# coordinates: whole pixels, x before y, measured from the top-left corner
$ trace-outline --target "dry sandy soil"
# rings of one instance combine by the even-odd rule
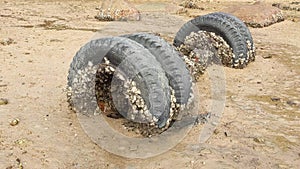
[[[8,45],[0,45],[0,98],[6,98],[9,102],[5,105],[0,105],[0,168],[110,168],[114,169],[163,168],[282,168],[299,168],[300,164],[300,31],[300,23],[289,19],[265,28],[250,29],[252,33],[257,49],[257,60],[242,70],[224,68],[224,73],[226,77],[226,100],[222,118],[210,138],[203,143],[199,144],[199,133],[204,125],[196,125],[179,144],[165,153],[146,159],[131,159],[115,155],[106,151],[94,143],[82,129],[75,113],[68,109],[65,90],[69,65],[73,57],[80,47],[95,37],[111,36],[134,32],[156,32],[171,40],[182,24],[191,18],[187,16],[179,16],[174,14],[178,7],[174,1],[160,1],[134,2],[135,7],[142,11],[142,22],[122,22],[104,23],[93,19],[96,12],[95,7],[100,6],[98,1],[68,1],[44,0],[29,1],[9,0],[5,1],[0,0],[0,41],[10,38],[14,41]],[[237,2],[233,1],[205,2],[205,10],[197,10],[198,14],[204,14],[222,9],[233,4],[248,4],[252,1],[241,1]],[[205,93],[210,90],[210,75],[206,73],[197,85],[200,92]],[[203,103],[209,103],[213,98],[203,95]],[[9,125],[11,121],[16,118],[20,120],[16,126]],[[299,17],[300,13],[292,13]]]

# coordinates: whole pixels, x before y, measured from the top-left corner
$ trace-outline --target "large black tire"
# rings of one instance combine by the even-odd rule
[[[174,47],[161,38],[157,36],[152,34],[142,33],[134,33],[136,34],[123,35],[123,36],[133,40],[141,44],[153,54],[166,72],[166,75],[169,81],[170,85],[175,91],[176,102],[180,104],[185,104],[189,101],[190,95],[192,92],[192,83],[191,76],[184,62],[180,56],[180,54],[176,51]]]
[[[255,48],[252,36],[250,31],[244,22],[237,17],[233,15],[227,13],[221,12],[214,12],[216,13],[212,13],[212,15],[217,16],[219,16],[225,19],[226,19],[230,22],[240,31],[241,35],[243,35],[246,41],[247,45],[251,45],[250,46],[248,50],[250,50],[249,57],[248,61],[254,61],[255,59]]]
[[[237,68],[243,68],[245,67],[247,63],[245,62],[247,58],[248,50],[246,42],[243,35],[241,35],[240,31],[230,22],[229,22],[225,19],[219,16],[208,14],[209,15],[205,15],[197,17],[189,21],[181,27],[179,31],[178,31],[174,40],[174,46],[178,47],[182,44],[184,43],[185,38],[191,34],[191,32],[195,32],[196,33],[201,30],[209,32],[213,32],[222,37],[229,44],[233,51],[234,56],[232,59],[233,63],[232,67]]]
[[[78,113],[89,114],[93,114],[97,108],[97,100],[95,94],[95,84],[96,72],[99,64],[103,63],[103,58],[105,57],[109,60],[111,64],[117,67],[129,77],[133,78],[137,86],[141,91],[141,95],[145,101],[149,109],[150,113],[158,119],[157,123],[159,127],[164,127],[169,116],[170,106],[170,98],[169,81],[165,75],[164,71],[151,53],[141,45],[129,39],[120,37],[111,37],[91,41],[82,47],[76,54],[70,66],[68,78],[68,85],[71,89],[72,93],[71,98],[69,99],[73,109]]]

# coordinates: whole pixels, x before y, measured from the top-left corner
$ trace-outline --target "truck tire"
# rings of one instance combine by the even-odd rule
[[[164,71],[151,53],[141,45],[129,39],[121,37],[111,37],[107,38],[97,39],[89,42],[85,45],[76,53],[70,66],[68,78],[68,86],[71,91],[68,99],[71,106],[77,113],[81,113],[89,115],[93,115],[98,107],[95,92],[95,82],[97,69],[99,64],[102,64],[105,56],[113,66],[119,68],[129,77],[133,77],[137,87],[141,90],[141,95],[145,101],[149,109],[150,113],[158,119],[156,123],[160,128],[164,127],[169,116],[170,106],[170,91],[169,82]]]
[[[176,51],[174,47],[167,42],[161,38],[155,35],[146,33],[134,33],[136,34],[123,35],[123,37],[126,37],[139,43],[147,49],[155,56],[157,60],[161,65],[164,70],[169,81],[170,85],[175,91],[176,103],[181,104],[187,104],[188,101],[192,92],[192,81],[191,76],[184,62],[180,56],[180,54]]]
[[[193,19],[184,24],[177,33],[174,40],[174,45],[177,47],[184,43],[185,37],[190,36],[191,32],[195,32],[196,33],[201,30],[209,32],[213,32],[218,35],[220,36],[229,44],[233,51],[234,57],[233,55],[232,62],[233,63],[232,67],[237,68],[244,68],[247,64],[246,62],[248,51],[247,45],[243,35],[240,32],[235,26],[235,25],[230,22],[222,17],[213,15],[212,14],[208,14],[206,15],[200,16]]]
[[[216,13],[212,13],[212,15],[217,16],[224,17],[222,18],[226,19],[234,25],[240,31],[241,35],[243,35],[245,39],[248,46],[248,51],[251,52],[247,55],[249,55],[249,62],[251,62],[255,60],[255,48],[252,36],[250,31],[244,22],[237,17],[233,15],[227,13],[221,12],[214,12]]]

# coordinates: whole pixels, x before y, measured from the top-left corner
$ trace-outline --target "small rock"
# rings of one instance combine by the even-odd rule
[[[5,45],[3,46],[9,45],[13,43],[15,43],[13,39],[9,38],[5,38],[0,40],[0,44]]]
[[[0,105],[4,105],[8,104],[8,99],[2,98],[0,98]]]
[[[286,102],[288,103],[287,104],[291,106],[296,106],[300,104],[296,101],[290,100]]]
[[[273,55],[272,54],[269,54],[261,56],[265,59],[269,59],[273,57]]]
[[[21,160],[18,158],[15,160],[19,163],[21,163]]]
[[[266,141],[262,138],[261,138],[256,137],[252,139],[257,143],[261,143],[261,144],[265,142]]]
[[[58,39],[50,39],[50,42],[62,42],[62,40]]]
[[[240,162],[240,160],[241,156],[239,155],[235,155],[237,154],[233,155],[233,160],[236,162]]]
[[[200,151],[200,155],[205,155],[213,153],[208,149],[204,149]]]
[[[218,122],[211,122],[211,123],[213,126],[217,126],[218,124]]]
[[[214,132],[214,134],[217,134],[221,132],[217,129],[215,129]]]
[[[231,135],[230,136],[229,132],[224,132],[224,134],[226,137],[230,137]]]
[[[18,157],[16,160],[18,164],[18,168],[21,169],[23,169],[24,168],[22,163],[21,162],[21,161]]]
[[[274,102],[280,101],[282,99],[278,97],[271,97],[271,100]]]
[[[19,119],[15,118],[17,119],[13,119],[10,123],[11,126],[15,126],[19,124]]]
[[[20,145],[24,145],[29,141],[27,139],[23,138],[21,139],[19,139],[15,141],[15,144]]]

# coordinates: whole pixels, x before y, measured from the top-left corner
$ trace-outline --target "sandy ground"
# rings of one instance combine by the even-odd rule
[[[0,0],[0,40],[11,38],[14,42],[9,45],[0,45],[0,98],[6,98],[10,102],[6,105],[0,105],[0,168],[102,168],[123,169],[146,168],[265,168],[298,168],[300,164],[300,64],[300,23],[289,20],[265,28],[251,29],[257,49],[257,59],[246,68],[242,70],[224,68],[226,79],[226,100],[222,118],[212,136],[204,143],[200,145],[198,137],[203,125],[195,126],[185,138],[177,146],[162,154],[148,159],[131,159],[118,156],[104,150],[98,146],[91,140],[80,126],[76,114],[68,109],[65,90],[69,65],[77,50],[91,39],[96,37],[111,36],[134,32],[159,32],[170,41],[182,24],[191,18],[184,16],[173,15],[178,7],[170,1],[149,1],[145,3],[135,2],[136,7],[142,11],[143,20],[139,22],[122,22],[106,23],[98,22],[93,18],[97,11],[93,9],[100,3],[96,1],[26,1],[6,1]],[[237,2],[231,1],[214,3],[206,3],[208,8],[197,12],[203,14],[218,10]],[[197,84],[200,92],[207,93],[210,85],[209,74],[205,74],[201,83]],[[16,118],[20,120],[19,124],[15,126],[10,126],[10,121]],[[203,103],[209,102],[210,96],[204,97]],[[251,1],[239,1],[246,4]]]

